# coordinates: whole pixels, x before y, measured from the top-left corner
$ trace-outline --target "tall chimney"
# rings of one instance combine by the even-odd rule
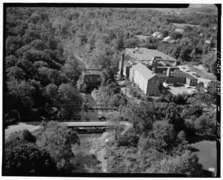
[[[120,80],[123,76],[123,72],[124,60],[124,55],[123,51],[121,55],[120,68],[119,66],[120,72]]]
[[[167,77],[170,77],[171,71],[170,67],[168,67],[166,73]]]

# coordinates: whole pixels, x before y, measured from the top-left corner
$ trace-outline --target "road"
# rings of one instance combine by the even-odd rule
[[[38,125],[32,125],[24,123],[18,123],[20,124],[12,125],[8,126],[5,130],[5,139],[7,139],[11,133],[22,131],[26,129],[30,131],[31,132],[36,130],[40,128],[42,126]]]

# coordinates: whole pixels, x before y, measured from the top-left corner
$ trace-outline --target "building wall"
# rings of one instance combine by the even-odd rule
[[[158,76],[154,76],[154,77],[148,80],[147,90],[146,95],[157,96],[161,94],[161,92],[159,88],[161,82]]]
[[[129,79],[130,81],[134,81],[133,76],[134,78],[134,69],[132,68],[130,68]]]
[[[90,75],[84,75],[83,80],[84,84],[85,82],[87,86],[93,86],[98,87],[96,86],[100,85],[101,81],[101,76],[100,75],[92,74]]]
[[[124,65],[123,70],[123,75],[127,78],[129,78],[130,70],[130,66],[128,66]]]
[[[190,82],[189,85],[192,86],[196,86],[197,84],[197,79],[190,79],[189,82]]]
[[[129,78],[131,82],[132,81],[137,85],[138,85],[141,90],[142,90],[145,95],[152,95],[156,96],[157,94],[157,96],[161,94],[161,92],[159,88],[159,84],[162,82],[158,76],[155,76],[148,80],[143,77],[138,71],[133,69],[134,68],[130,68],[130,74]]]
[[[134,81],[145,94],[147,93],[147,88],[148,80],[143,77],[140,73],[141,72],[135,71],[134,76]]]
[[[188,85],[189,87],[190,83],[190,79],[188,78],[186,78],[186,85]]]

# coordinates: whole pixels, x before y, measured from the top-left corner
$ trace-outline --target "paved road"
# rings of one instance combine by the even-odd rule
[[[30,131],[31,132],[36,130],[40,128],[42,126],[38,125],[32,125],[24,123],[18,123],[20,124],[12,125],[8,126],[5,130],[5,139],[7,139],[11,133],[22,131],[26,129]]]

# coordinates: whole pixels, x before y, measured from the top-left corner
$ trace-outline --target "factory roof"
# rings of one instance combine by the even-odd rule
[[[177,69],[175,70],[171,73],[171,76],[178,77],[184,77],[190,79],[197,79],[191,75],[180,70]],[[166,75],[167,74],[157,73],[158,77],[165,77]]]
[[[148,80],[157,75],[154,73],[144,65],[141,63],[139,63],[134,66],[133,67],[134,70],[138,71],[138,73],[142,75],[144,78]]]
[[[126,48],[126,53],[133,57],[133,58],[137,58],[135,59],[142,61],[140,60],[145,60],[149,61],[154,59],[155,58],[162,60],[171,60],[175,61],[177,60],[159,51],[153,49],[141,48]]]

